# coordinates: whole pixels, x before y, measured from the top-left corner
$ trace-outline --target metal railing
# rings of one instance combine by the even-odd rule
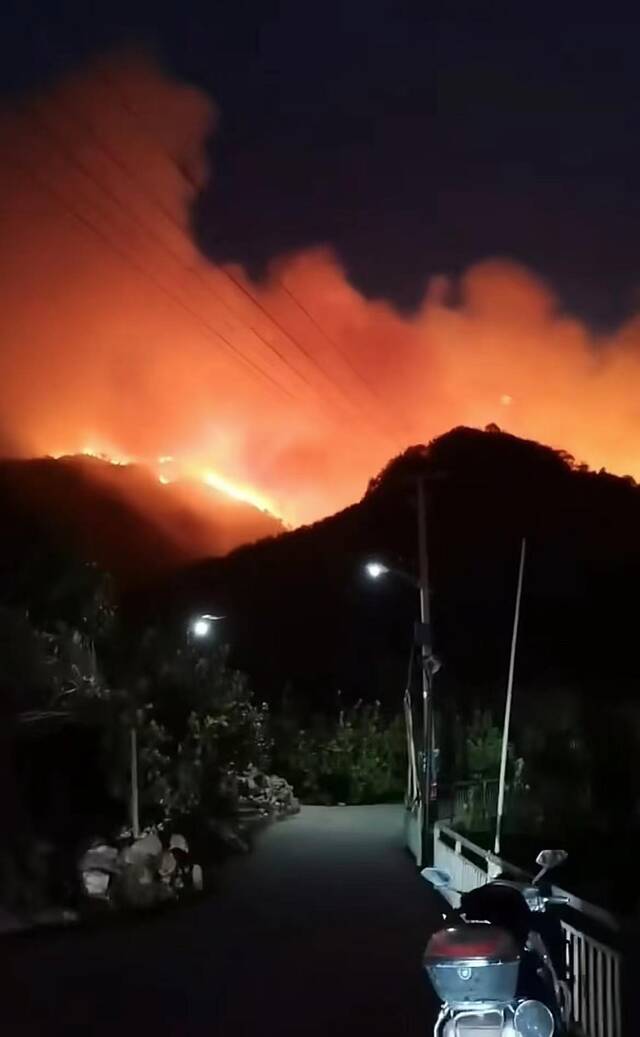
[[[621,988],[622,958],[620,952],[597,939],[582,929],[563,920],[562,925],[566,940],[566,962],[572,998],[572,1021],[578,1033],[588,1037],[622,1037]],[[444,824],[437,822],[434,828],[434,865],[449,873],[454,887],[462,894],[489,881],[502,871],[522,880],[530,880],[531,876],[521,869],[477,845]],[[595,926],[615,934],[619,927],[617,920],[606,911],[554,886],[553,893],[567,897],[569,907],[585,920],[585,929]]]
[[[618,1037],[622,1032],[621,1009],[621,959],[619,953],[563,921],[566,940],[566,960],[572,998],[572,1017],[582,1033],[591,1037]]]
[[[454,823],[460,823],[468,827],[480,820],[487,822],[495,819],[497,811],[498,795],[498,779],[480,779],[454,783],[452,790],[452,818]]]

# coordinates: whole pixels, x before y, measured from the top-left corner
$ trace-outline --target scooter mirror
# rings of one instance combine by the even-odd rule
[[[439,889],[450,888],[452,881],[450,874],[442,869],[432,867],[428,867],[421,870],[421,877],[431,884],[434,888]]]
[[[557,867],[566,861],[568,856],[567,851],[560,849],[543,849],[538,855],[536,859],[536,864],[546,871]]]

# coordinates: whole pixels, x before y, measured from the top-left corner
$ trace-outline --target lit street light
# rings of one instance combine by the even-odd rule
[[[414,588],[419,589],[419,581],[413,576],[403,570],[388,566],[378,561],[373,560],[366,563],[364,568],[368,576],[372,579],[377,580],[383,576],[388,575],[396,576],[412,585]]]
[[[413,586],[419,593],[420,622],[416,624],[416,645],[420,647],[422,688],[422,728],[418,753],[421,760],[421,774],[416,776],[415,798],[410,805],[411,822],[407,830],[407,842],[422,868],[431,860],[431,802],[434,791],[433,780],[435,774],[433,736],[433,677],[440,664],[433,654],[432,643],[428,569],[426,518],[426,496],[425,479],[419,476],[416,480],[417,503],[419,579],[401,570],[392,569],[378,561],[372,560],[365,565],[365,569],[370,578],[376,580],[388,573],[399,576]],[[408,685],[405,699],[411,742],[415,745],[412,723],[410,689]]]
[[[190,628],[193,635],[198,638],[202,638],[206,637],[210,634],[212,627],[212,623],[226,617],[222,616],[216,616],[208,614],[204,614],[191,621]]]
[[[388,567],[381,563],[376,561],[370,561],[365,565],[365,569],[368,575],[373,579],[377,579],[381,576],[389,572]]]
[[[140,834],[139,807],[138,765],[138,751],[137,730],[135,722],[130,729],[130,811],[132,832],[135,839],[139,838]],[[209,614],[203,614],[192,619],[188,624],[187,633],[198,639],[202,639],[209,636],[214,622],[226,618],[222,616],[217,616]]]

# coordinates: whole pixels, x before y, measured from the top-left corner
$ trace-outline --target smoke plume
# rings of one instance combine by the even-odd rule
[[[168,480],[211,473],[255,493],[291,524],[313,520],[359,498],[369,480],[395,452],[461,424],[483,427],[492,421],[508,431],[568,450],[582,461],[620,473],[639,474],[640,412],[636,402],[640,371],[640,316],[608,336],[597,336],[564,310],[549,285],[509,259],[489,259],[471,268],[457,283],[443,276],[430,280],[420,310],[408,318],[384,300],[368,301],[349,281],[336,256],[326,246],[274,259],[267,281],[255,286],[238,267],[216,267],[197,251],[189,229],[190,207],[207,175],[204,146],[217,121],[212,103],[195,89],[170,79],[150,58],[129,54],[102,60],[45,95],[24,97],[2,115],[0,306],[0,448],[6,454],[26,456],[87,451],[143,460]]]

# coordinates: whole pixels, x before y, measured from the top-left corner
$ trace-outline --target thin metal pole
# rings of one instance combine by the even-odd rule
[[[137,730],[134,724],[130,729],[130,778],[131,782],[130,797],[131,821],[132,833],[134,838],[139,838],[140,834],[139,813],[138,763],[137,740]]]
[[[494,851],[496,855],[500,855],[501,845],[501,835],[504,806],[506,771],[513,691],[514,670],[519,626],[520,609],[526,548],[526,538],[523,538],[521,544],[520,558],[510,656],[502,744],[497,811]]]
[[[431,764],[431,750],[433,717],[431,659],[432,655],[428,568],[425,479],[421,477],[417,482],[420,613],[422,627],[421,648],[422,692],[422,748],[423,770],[422,798],[421,857],[421,866],[428,864],[431,858],[430,834]]]
[[[412,694],[411,694],[415,647],[412,642],[410,651],[405,692],[403,701],[405,720],[405,726],[407,741],[408,767],[405,807],[410,810],[415,804],[418,791],[418,784],[415,754],[415,739],[413,725]]]

